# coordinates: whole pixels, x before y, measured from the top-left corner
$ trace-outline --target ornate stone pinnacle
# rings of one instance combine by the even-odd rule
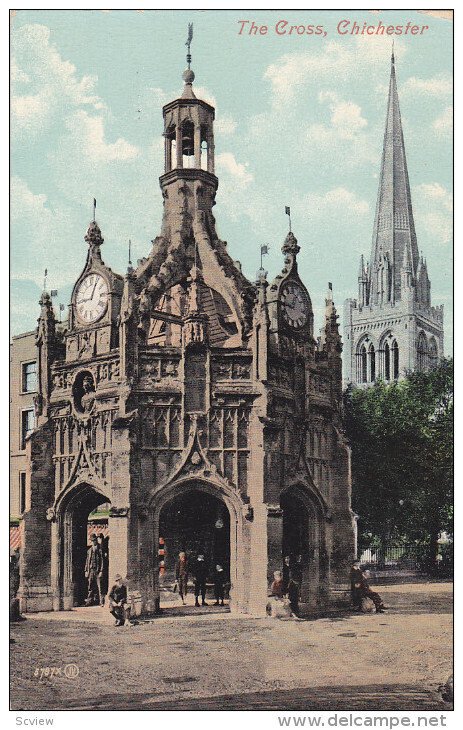
[[[299,253],[300,249],[298,245],[297,240],[291,230],[287,235],[283,244],[282,249],[283,254],[288,255],[286,254],[291,254],[295,256]]]
[[[96,221],[92,221],[89,226],[86,234],[84,239],[89,245],[93,247],[103,245],[104,239],[101,234],[101,231]]]

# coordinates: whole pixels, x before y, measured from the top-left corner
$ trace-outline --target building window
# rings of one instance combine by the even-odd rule
[[[434,337],[432,337],[429,342],[428,354],[429,360],[429,367],[434,368],[438,365],[438,350],[436,341]]]
[[[394,340],[391,347],[392,361],[393,376],[394,380],[397,380],[399,376],[399,349],[396,341]]]
[[[386,341],[384,348],[384,374],[385,380],[389,381],[391,377],[390,360],[390,348],[388,343]]]
[[[27,436],[31,433],[35,426],[35,418],[33,409],[23,410],[21,416],[21,448],[23,451],[26,447],[26,440]]]
[[[37,382],[36,361],[22,364],[22,392],[28,393],[31,392],[35,392],[37,389]]]
[[[19,472],[19,511],[21,515],[25,512],[26,508],[26,472]]]
[[[417,361],[418,371],[423,372],[427,371],[428,361],[428,345],[426,336],[422,331],[418,337],[417,350]]]
[[[361,349],[361,382],[366,384],[367,380],[367,353],[365,345],[363,345]]]
[[[370,375],[370,382],[374,382],[376,377],[376,368],[375,355],[375,351],[373,343],[371,343],[369,347],[369,361],[370,371],[369,369]]]

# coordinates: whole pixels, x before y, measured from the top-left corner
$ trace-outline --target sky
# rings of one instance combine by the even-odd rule
[[[390,69],[391,36],[337,34],[337,25],[342,19],[370,24],[430,26],[423,34],[395,36],[396,70],[418,245],[426,258],[432,286],[432,304],[444,304],[446,355],[452,352],[452,23],[434,11],[306,11],[254,11],[18,10],[11,19],[11,334],[35,328],[46,267],[48,289],[58,289],[57,303],[69,304],[73,284],[85,265],[87,246],[83,239],[97,199],[97,217],[105,242],[101,250],[105,263],[123,275],[127,269],[128,239],[132,240],[132,260],[148,255],[152,240],[160,231],[162,200],[158,179],[163,171],[162,105],[181,95],[188,21],[195,23],[192,50],[196,94],[216,107],[215,140],[216,168],[219,184],[214,212],[219,236],[228,242],[228,252],[242,263],[244,273],[253,281],[260,262],[260,245],[270,246],[264,262],[271,280],[283,267],[281,247],[287,231],[286,204],[291,207],[293,230],[301,247],[298,270],[312,297],[316,328],[321,327],[327,283],[331,281],[340,317],[344,298],[357,296],[357,276],[360,253],[369,259],[383,140]],[[322,25],[326,35],[277,35],[275,25],[283,19],[290,25]],[[267,34],[239,33],[243,19],[267,26]]]

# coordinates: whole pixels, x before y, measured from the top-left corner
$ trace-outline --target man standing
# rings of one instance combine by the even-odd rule
[[[89,606],[95,604],[103,605],[101,593],[101,579],[103,567],[103,558],[101,549],[98,544],[96,534],[91,535],[91,545],[88,550],[85,567],[85,576],[88,580],[88,594],[84,605]]]
[[[225,573],[223,568],[221,564],[216,564],[215,568],[214,579],[214,586],[215,596],[216,600],[214,605],[218,606],[219,605],[224,606],[224,589]]]
[[[115,577],[115,582],[109,594],[109,600],[110,612],[116,619],[115,626],[131,626],[130,617],[131,608],[130,607],[127,600],[127,588],[123,583],[122,576],[118,573]]]
[[[197,555],[197,559],[193,567],[195,586],[195,606],[199,608],[199,596],[201,593],[202,602],[202,606],[206,606],[208,605],[205,600],[206,593],[206,589],[207,567],[205,561],[205,557],[203,553]]]
[[[188,572],[188,560],[185,552],[181,551],[179,555],[178,561],[176,567],[176,580],[178,584],[179,595],[180,595],[183,605],[185,605],[185,599],[187,594]]]
[[[301,590],[302,578],[302,556],[298,555],[295,560],[290,562],[288,593],[292,613],[297,617],[299,616],[299,602]]]

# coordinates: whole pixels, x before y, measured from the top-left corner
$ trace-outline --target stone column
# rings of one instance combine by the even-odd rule
[[[165,138],[165,172],[169,172],[172,168],[172,140],[166,133]]]
[[[53,519],[51,523],[51,585],[53,596],[53,611],[59,611],[61,607],[60,586],[60,582],[59,578],[60,572],[60,551],[59,528],[57,519]]]
[[[181,128],[179,124],[177,124],[176,129],[176,167],[180,170],[183,166],[183,161],[182,140],[182,132]]]
[[[200,126],[196,123],[194,130],[194,164],[195,168],[200,169],[201,167],[201,130]]]

